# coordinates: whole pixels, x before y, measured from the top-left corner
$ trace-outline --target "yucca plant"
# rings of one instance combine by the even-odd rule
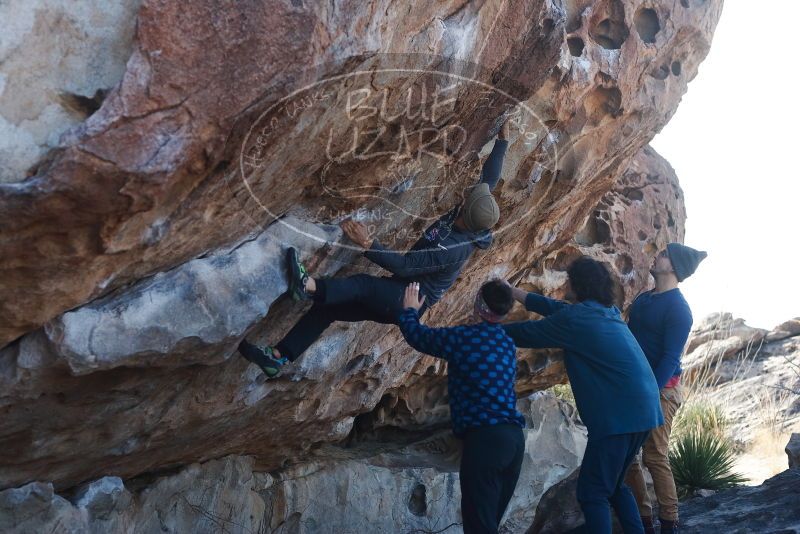
[[[710,432],[690,431],[674,440],[674,445],[669,454],[671,468],[680,498],[693,494],[701,489],[720,490],[740,485],[748,480],[741,475],[733,472],[734,458],[730,443],[723,438]]]

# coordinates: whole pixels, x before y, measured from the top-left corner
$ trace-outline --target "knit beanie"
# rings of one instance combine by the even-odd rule
[[[489,189],[489,185],[485,183],[481,183],[473,188],[466,200],[463,211],[464,222],[469,230],[473,232],[477,232],[490,229],[498,222],[500,214],[498,205]]]
[[[699,251],[690,247],[677,243],[669,243],[667,246],[667,252],[674,271],[679,282],[681,282],[693,274],[701,261],[707,257],[706,251]]]

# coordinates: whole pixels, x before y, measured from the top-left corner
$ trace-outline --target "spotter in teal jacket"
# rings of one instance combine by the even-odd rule
[[[588,430],[590,441],[612,435],[645,431],[663,424],[657,383],[645,355],[615,306],[607,307],[595,301],[588,301],[572,304],[544,297],[535,293],[529,293],[524,304],[528,310],[546,317],[541,320],[520,322],[504,325],[505,330],[519,348],[561,348],[565,350],[564,361],[579,413]]]

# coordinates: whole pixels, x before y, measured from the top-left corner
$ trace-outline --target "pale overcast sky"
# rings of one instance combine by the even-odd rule
[[[695,274],[680,286],[693,310],[696,321],[714,311],[729,311],[754,326],[769,328],[800,314],[800,171],[797,164],[800,157],[800,96],[800,67],[797,60],[797,37],[790,25],[800,19],[800,0],[727,0],[710,51],[673,118],[651,144],[674,166],[685,193],[688,216],[685,244],[710,252]]]

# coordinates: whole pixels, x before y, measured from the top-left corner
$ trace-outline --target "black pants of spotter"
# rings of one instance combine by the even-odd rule
[[[305,352],[334,321],[356,322],[369,321],[387,324],[396,324],[398,316],[401,311],[404,291],[409,282],[404,280],[385,277],[377,277],[364,274],[341,278],[320,279],[316,280],[316,290],[312,307],[276,346],[282,355],[293,361]],[[424,304],[421,312],[426,311]]]
[[[525,446],[523,431],[519,426],[511,424],[493,425],[468,430],[464,436],[463,450],[460,468],[461,506],[464,534],[497,534],[500,522],[514,491],[520,472]]]

